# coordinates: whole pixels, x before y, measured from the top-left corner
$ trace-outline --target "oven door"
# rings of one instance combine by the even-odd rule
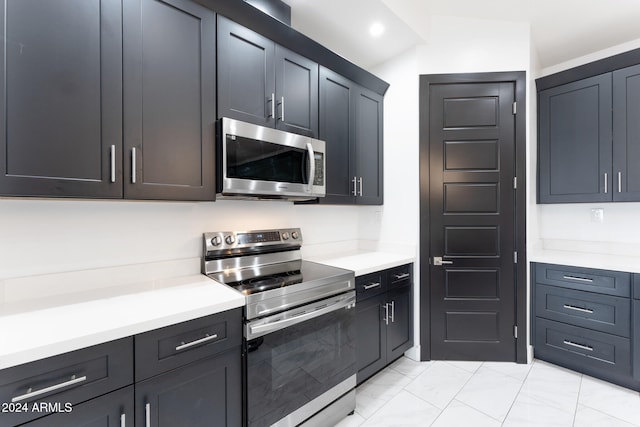
[[[248,426],[292,426],[297,425],[350,391],[355,387],[355,290],[279,314],[249,322],[246,326],[246,389]]]

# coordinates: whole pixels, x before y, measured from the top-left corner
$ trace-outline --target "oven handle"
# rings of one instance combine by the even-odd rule
[[[343,308],[354,308],[356,300],[355,292],[353,291],[338,297],[322,301],[318,301],[305,307],[294,309],[284,315],[284,319],[268,322],[269,318],[265,319],[261,319],[254,324],[248,323],[246,330],[246,339],[251,340],[265,335],[306,321]],[[281,318],[282,314],[272,316],[275,318]],[[322,304],[328,300],[328,304]]]

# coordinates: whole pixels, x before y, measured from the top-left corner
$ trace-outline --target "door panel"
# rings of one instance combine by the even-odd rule
[[[430,161],[430,254],[444,259],[444,265],[431,265],[431,358],[436,359],[479,360],[515,360],[515,339],[512,332],[515,322],[515,271],[513,255],[515,249],[514,230],[515,197],[512,183],[515,175],[515,120],[512,110],[515,95],[514,83],[460,83],[431,86],[429,115]]]

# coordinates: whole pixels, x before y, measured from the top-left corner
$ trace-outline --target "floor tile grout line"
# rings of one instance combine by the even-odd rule
[[[584,380],[584,376],[582,373],[580,376],[580,383],[578,388],[578,392],[576,398],[576,404],[575,406],[573,419],[572,426],[575,427],[577,415],[578,413],[578,407],[580,404],[580,394],[582,390],[583,380]]]
[[[526,382],[530,375],[535,363],[535,359],[531,360],[531,365],[527,373],[523,379],[521,380],[521,384],[519,389],[516,395],[507,412],[507,414],[501,424],[503,427],[510,414],[513,408],[513,407],[518,399]]]

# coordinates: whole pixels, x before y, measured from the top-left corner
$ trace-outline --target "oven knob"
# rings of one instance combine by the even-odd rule
[[[297,231],[293,231],[291,234],[291,237],[295,240],[297,240],[299,237],[299,233]]]
[[[288,232],[284,232],[282,235],[282,239],[284,240],[288,240],[289,238],[289,234]]]
[[[225,242],[230,245],[234,243],[235,243],[235,237],[233,235],[229,235],[225,237]]]
[[[216,236],[211,239],[211,244],[214,246],[219,246],[222,242],[222,238],[220,236]]]

